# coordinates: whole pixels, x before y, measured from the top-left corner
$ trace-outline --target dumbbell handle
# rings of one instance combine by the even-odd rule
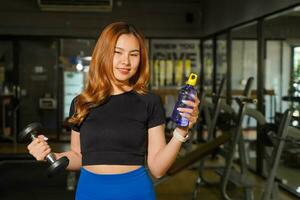
[[[56,161],[56,157],[54,153],[50,152],[51,153],[47,154],[45,158],[48,162],[53,163]]]
[[[36,131],[34,131],[34,132],[30,134],[30,139],[31,137],[32,141],[37,138]]]

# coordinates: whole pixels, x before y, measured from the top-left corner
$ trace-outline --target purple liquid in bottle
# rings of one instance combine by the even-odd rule
[[[176,109],[180,107],[182,108],[186,108],[190,107],[188,106],[181,101],[184,100],[194,101],[194,97],[198,96],[197,95],[197,92],[195,88],[194,87],[195,84],[197,79],[197,75],[193,74],[191,74],[188,81],[187,85],[186,85],[180,90],[178,98],[171,116],[172,121],[173,121],[179,126],[185,127],[189,125],[189,123],[188,119],[180,115],[180,112]],[[189,80],[193,80],[192,82]],[[189,84],[190,83],[192,84]]]

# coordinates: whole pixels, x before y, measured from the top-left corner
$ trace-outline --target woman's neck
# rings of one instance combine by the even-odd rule
[[[119,87],[114,84],[112,84],[113,86],[113,90],[112,95],[115,95],[130,91],[134,88],[133,87],[129,85],[124,85],[120,87]]]

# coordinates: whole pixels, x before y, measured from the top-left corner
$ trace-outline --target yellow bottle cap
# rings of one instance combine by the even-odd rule
[[[195,86],[197,81],[197,75],[195,73],[191,73],[187,82],[185,83],[192,86]]]

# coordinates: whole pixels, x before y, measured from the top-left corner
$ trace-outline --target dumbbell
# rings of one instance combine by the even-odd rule
[[[66,157],[65,156],[60,158],[61,159],[56,159],[55,154],[51,152],[50,153],[46,155],[45,159],[48,163],[50,165],[48,169],[47,170],[47,175],[50,176],[54,175],[60,172],[65,169],[68,165],[69,163],[69,159]],[[20,141],[26,141],[29,139],[33,140],[37,138],[39,132],[42,132],[42,125],[39,123],[35,122],[28,125],[20,132],[19,137]]]

